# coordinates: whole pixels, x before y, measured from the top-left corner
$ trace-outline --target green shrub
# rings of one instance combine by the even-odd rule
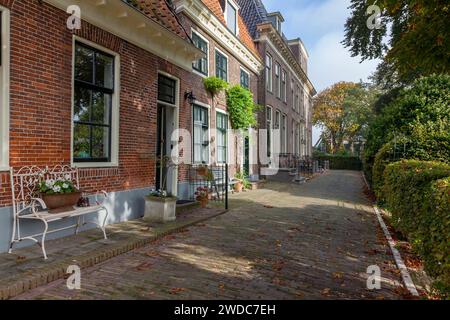
[[[384,171],[384,185],[382,191],[387,207],[392,214],[392,223],[395,229],[401,232],[411,243],[415,252],[424,260],[426,271],[432,276],[436,278],[438,286],[448,296],[450,285],[450,263],[449,259],[450,245],[450,165],[438,162],[427,162],[411,160],[389,164]]]
[[[376,155],[384,145],[398,136],[405,137],[409,140],[406,158],[430,161],[436,161],[449,162],[450,156],[450,105],[448,101],[450,94],[450,75],[435,75],[422,78],[416,81],[413,86],[402,91],[395,100],[384,107],[382,112],[369,126],[363,159],[365,172],[370,183],[372,183],[373,167]]]
[[[359,157],[344,155],[334,155],[330,154],[316,153],[315,158],[316,160],[325,161],[330,161],[330,170],[355,170],[360,171],[362,168],[362,163]]]

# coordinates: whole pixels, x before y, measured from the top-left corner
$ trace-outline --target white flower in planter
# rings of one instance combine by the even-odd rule
[[[69,187],[69,185],[65,183],[62,185],[63,190],[64,189],[68,189]]]
[[[47,179],[45,183],[48,188],[53,188],[54,183],[53,180],[49,179]]]
[[[55,193],[59,193],[61,191],[61,187],[59,186],[55,186],[54,185],[53,190]]]

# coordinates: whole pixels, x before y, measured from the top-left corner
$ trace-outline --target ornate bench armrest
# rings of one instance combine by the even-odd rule
[[[38,198],[31,198],[32,202],[31,204],[33,212],[35,212],[35,209],[36,205],[42,206],[41,207],[43,210],[47,210],[47,207],[45,203],[42,199]]]
[[[109,196],[107,192],[103,190],[102,190],[100,191],[99,191],[92,195],[96,196],[95,197],[95,201],[97,205],[99,205],[105,200],[109,198]],[[99,200],[99,196],[103,196],[103,201],[100,202]]]

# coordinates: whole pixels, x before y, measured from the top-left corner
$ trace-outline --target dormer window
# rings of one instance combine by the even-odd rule
[[[238,33],[238,12],[239,8],[236,3],[230,0],[227,0],[226,3],[225,11],[225,15],[226,23],[228,28],[233,34],[237,35]]]

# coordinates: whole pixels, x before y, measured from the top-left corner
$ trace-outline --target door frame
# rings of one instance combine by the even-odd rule
[[[171,74],[161,70],[158,70],[156,81],[158,85],[158,75],[162,75],[169,78],[173,79],[176,83],[175,90],[175,104],[170,104],[166,102],[157,100],[157,105],[161,105],[167,108],[175,108],[173,120],[174,126],[173,130],[178,130],[180,127],[179,112],[180,114],[180,79],[177,77]],[[179,170],[177,166],[172,169],[173,173],[171,181],[167,181],[167,189],[170,185],[171,192],[174,197],[178,197],[178,178]],[[177,155],[179,155],[179,148],[178,141],[175,141],[172,152]],[[156,156],[156,149],[155,154]]]

